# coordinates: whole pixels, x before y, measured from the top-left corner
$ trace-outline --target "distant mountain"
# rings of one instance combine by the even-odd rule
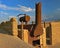
[[[58,21],[60,21],[60,18],[51,18],[47,19],[41,21],[44,22],[44,21],[47,22]]]

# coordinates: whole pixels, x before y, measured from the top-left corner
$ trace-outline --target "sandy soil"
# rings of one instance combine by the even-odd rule
[[[17,37],[12,36],[4,34],[1,34],[0,32],[0,48],[35,48],[33,46],[28,44],[24,42],[20,39]]]

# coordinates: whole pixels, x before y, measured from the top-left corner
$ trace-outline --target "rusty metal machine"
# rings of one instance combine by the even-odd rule
[[[24,21],[22,22],[26,22],[30,21],[30,16],[29,16],[25,14],[20,14],[17,16],[24,15],[24,16],[19,18],[19,21],[21,22]]]

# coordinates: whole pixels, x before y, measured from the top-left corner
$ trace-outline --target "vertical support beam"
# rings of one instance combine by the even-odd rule
[[[21,23],[21,27],[22,39],[24,42],[28,43],[28,30],[27,30],[23,28],[24,24],[23,26],[23,20]]]
[[[21,27],[22,39],[23,41],[23,20],[21,23]]]
[[[28,43],[28,30],[24,29],[23,32],[22,36],[23,34],[23,41],[27,43]]]
[[[46,47],[46,30],[47,29],[43,28],[43,47]]]
[[[43,29],[43,33],[40,37],[40,44],[41,48],[45,48],[46,46],[46,31],[44,27]]]
[[[43,48],[43,35],[41,35],[40,38],[40,44],[41,48]]]
[[[15,36],[19,35],[18,34],[17,22],[16,18],[11,18],[11,22],[12,30],[12,34]]]

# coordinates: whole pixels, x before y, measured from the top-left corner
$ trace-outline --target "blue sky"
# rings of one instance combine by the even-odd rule
[[[42,20],[47,21],[51,21],[60,20],[60,0],[0,0],[0,22],[8,20],[12,17],[15,17],[19,14],[26,14],[30,16],[31,18],[31,22],[33,20],[34,22],[35,14],[35,4],[38,2],[42,2]]]

